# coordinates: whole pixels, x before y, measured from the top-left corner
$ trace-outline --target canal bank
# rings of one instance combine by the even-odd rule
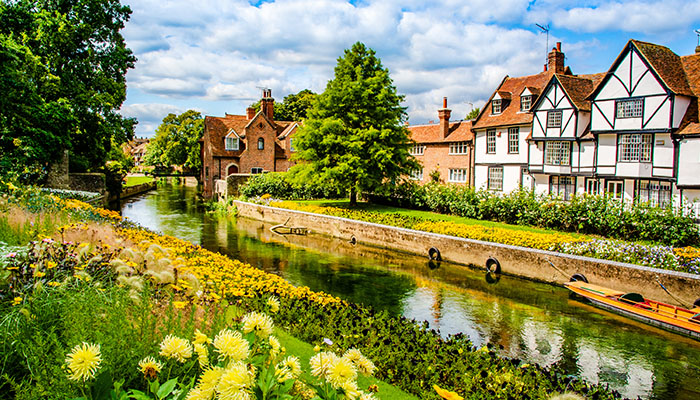
[[[584,274],[590,282],[622,291],[642,293],[650,298],[673,304],[678,302],[659,285],[660,281],[667,290],[686,304],[692,304],[700,295],[700,277],[696,275],[629,264],[522,247],[455,237],[443,235],[300,211],[283,209],[235,200],[239,216],[280,224],[285,223],[289,226],[303,226],[313,231],[349,241],[416,254],[428,256],[431,247],[439,250],[442,259],[454,263],[471,266],[484,267],[489,257],[498,260],[502,273],[548,283],[560,285],[574,274]]]

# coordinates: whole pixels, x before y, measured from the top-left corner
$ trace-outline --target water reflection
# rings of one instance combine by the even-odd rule
[[[591,382],[606,383],[626,396],[659,399],[700,399],[700,343],[611,314],[570,299],[565,289],[504,276],[496,283],[489,284],[483,271],[441,262],[438,268],[431,268],[427,258],[350,243],[320,235],[282,237],[269,232],[269,224],[241,218],[228,220],[205,215],[195,201],[195,187],[168,186],[128,202],[123,208],[124,215],[152,229],[198,243],[207,248],[240,259],[266,271],[280,275],[294,284],[328,292],[343,298],[418,320],[426,320],[443,335],[464,332],[478,348],[489,342],[497,346],[503,355],[562,369],[565,373],[580,376]]]

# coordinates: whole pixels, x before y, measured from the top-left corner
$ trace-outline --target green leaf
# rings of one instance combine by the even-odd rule
[[[92,398],[96,400],[106,399],[110,398],[110,393],[113,387],[112,377],[110,373],[104,372],[97,376],[96,380],[91,389]]]
[[[152,400],[152,398],[145,393],[134,389],[132,389],[131,391],[130,389],[128,396],[133,399],[138,400]]]
[[[164,398],[171,393],[176,386],[177,384],[178,378],[174,378],[169,380],[162,385],[160,387],[156,393],[157,397],[162,399],[163,398]]]

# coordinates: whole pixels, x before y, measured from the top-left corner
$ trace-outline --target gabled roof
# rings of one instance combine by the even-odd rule
[[[606,75],[593,90],[588,98],[593,98],[607,81],[624,57],[625,54],[633,48],[635,48],[657,76],[670,91],[676,94],[692,96],[693,92],[688,83],[681,58],[667,47],[651,43],[631,39],[620,53],[615,61],[611,66]]]
[[[240,138],[244,139],[246,135],[246,128],[259,117],[263,118],[271,124],[276,130],[278,138],[288,128],[290,128],[287,134],[291,134],[294,129],[289,127],[297,123],[290,121],[270,121],[263,113],[258,112],[255,117],[249,120],[246,115],[237,115],[227,114],[223,117],[205,116],[205,129],[209,134],[209,140],[212,145],[212,156],[232,156],[232,151],[225,151],[225,144],[223,139],[233,130]]]
[[[561,74],[555,74],[551,81],[557,80],[571,102],[578,110],[585,111],[591,111],[591,102],[586,99],[598,82],[603,79],[606,73],[598,73],[600,74],[595,74],[575,76],[569,76]]]
[[[539,94],[554,73],[550,71],[545,71],[535,75],[513,78],[506,76],[497,89],[482,109],[479,115],[473,124],[473,129],[478,129],[492,127],[514,125],[528,124],[532,122],[533,115],[528,112],[520,112],[520,95],[527,86],[531,91],[536,90]],[[496,93],[502,92],[508,92],[513,94],[511,103],[503,109],[501,114],[491,115],[490,103]]]
[[[472,121],[458,121],[450,123],[449,127],[448,136],[445,138],[442,137],[439,124],[419,125],[411,126],[407,127],[410,133],[411,138],[417,143],[444,143],[457,142],[472,141],[474,137],[471,129],[472,127]]]
[[[282,140],[284,139],[292,133],[293,133],[298,126],[298,122],[290,122],[278,136],[277,139]],[[278,122],[278,124],[285,123],[286,123],[286,121],[284,122]]]
[[[699,104],[700,92],[700,54],[695,54],[681,57],[681,61],[688,81],[689,86],[695,95],[691,100],[685,115],[676,134],[683,135],[700,135],[700,108]]]

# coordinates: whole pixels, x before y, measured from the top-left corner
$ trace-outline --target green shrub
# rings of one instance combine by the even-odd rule
[[[341,198],[346,194],[331,186],[312,183],[302,183],[293,182],[288,172],[271,172],[267,173],[255,175],[248,180],[240,189],[241,195],[245,197],[256,197],[268,194],[275,198],[284,199],[304,199],[329,198]]]

